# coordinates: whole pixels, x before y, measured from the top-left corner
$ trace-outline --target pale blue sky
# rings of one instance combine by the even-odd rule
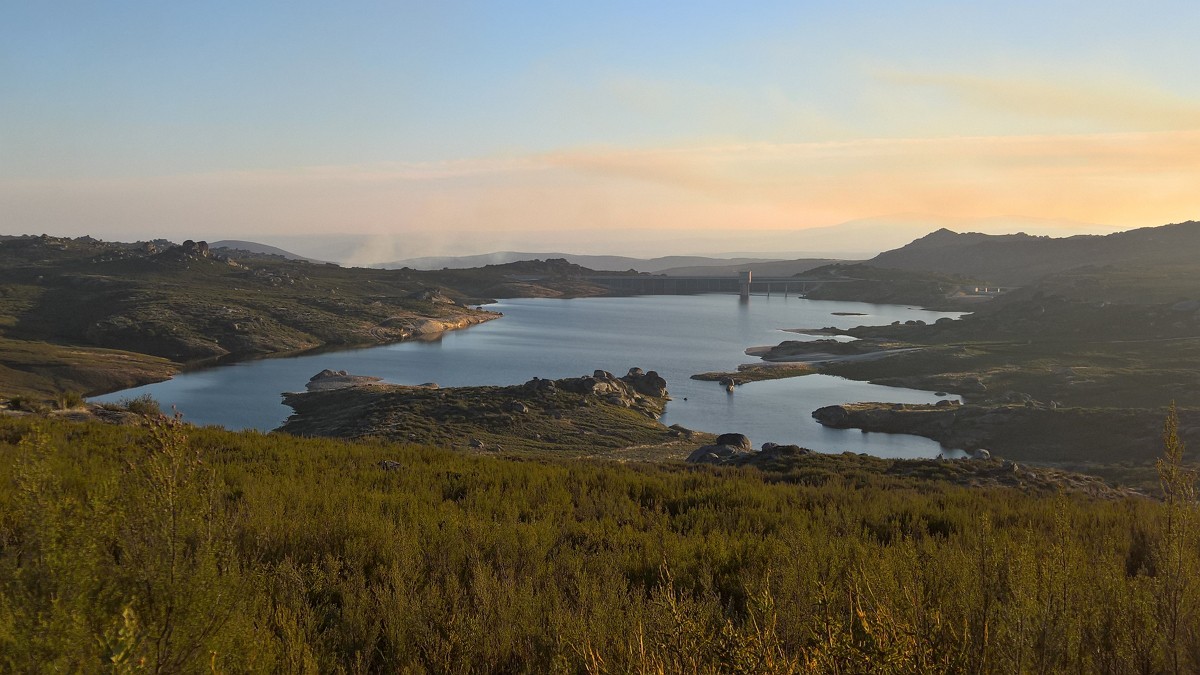
[[[518,2],[19,2],[0,4],[0,207],[0,231],[92,227],[107,234],[125,225],[137,237],[152,227],[274,231],[296,220],[294,191],[324,190],[337,207],[370,202],[340,224],[335,211],[306,219],[301,227],[399,233],[429,227],[484,227],[508,195],[517,213],[532,195],[576,191],[580,202],[610,206],[604,219],[580,223],[578,210],[547,202],[549,212],[496,218],[496,223],[530,222],[530,228],[683,227],[691,218],[683,197],[649,189],[662,184],[663,162],[642,153],[701,153],[692,165],[671,166],[669,173],[702,171],[706,184],[689,183],[709,210],[730,203],[729,220],[763,228],[804,227],[923,206],[871,199],[860,210],[781,201],[776,193],[747,196],[727,184],[843,179],[847,152],[824,173],[810,146],[796,157],[796,144],[913,139],[921,143],[961,137],[1070,139],[1099,134],[1160,134],[1123,154],[1113,172],[1154,161],[1177,142],[1160,135],[1200,130],[1200,4],[1184,2],[786,2],[772,3]],[[1195,206],[1172,192],[1170,211],[1115,205],[1105,221],[1084,189],[1079,209],[984,194],[972,209],[960,189],[940,215],[984,216],[1005,213],[1123,224],[1185,213]],[[900,162],[893,146],[880,159],[932,170],[930,190],[963,160],[917,150]],[[251,200],[261,180],[279,181],[279,172],[305,174],[305,185]],[[849,152],[859,164],[838,186],[862,186],[876,156]],[[1186,186],[1198,167],[1174,156],[1170,179]],[[208,221],[192,215],[197,203],[218,204]],[[756,147],[751,169],[727,157]],[[350,189],[364,171],[378,189]],[[1045,162],[1075,161],[1058,149]],[[992,158],[984,168],[990,172],[1008,160]],[[313,181],[314,170],[336,179]],[[703,151],[720,148],[720,161]]]

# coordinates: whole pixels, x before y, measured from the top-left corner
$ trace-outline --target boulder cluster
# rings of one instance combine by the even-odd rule
[[[206,241],[196,241],[188,239],[184,241],[181,245],[168,247],[164,249],[156,245],[152,246],[153,252],[149,246],[143,249],[146,253],[154,255],[161,260],[167,260],[177,262],[184,262],[204,259],[217,258]],[[153,253],[162,249],[158,254]]]
[[[751,458],[760,459],[768,459],[779,454],[807,454],[812,451],[793,445],[785,445],[769,442],[763,444],[760,451],[755,451],[749,437],[739,433],[726,433],[718,436],[714,444],[703,446],[692,452],[685,461],[693,463],[721,465],[738,463],[739,460]]]
[[[591,376],[553,380],[534,378],[523,385],[530,395],[551,394],[560,391],[595,397],[608,404],[635,409],[653,418],[660,417],[665,402],[669,397],[666,380],[654,371],[645,371],[634,366],[625,376],[619,378],[605,370],[595,370]]]
[[[211,253],[209,245],[206,241],[201,241],[197,242],[192,240],[185,240],[180,247],[184,255],[189,257],[204,258],[210,257]]]
[[[616,377],[610,372],[602,370],[595,370],[592,376],[588,376],[558,380],[557,385],[562,390],[605,398],[634,399],[639,396],[658,398],[668,398],[668,393],[665,380],[655,371],[645,372],[636,367],[630,369],[627,375],[620,378]],[[617,404],[621,401],[611,401]]]

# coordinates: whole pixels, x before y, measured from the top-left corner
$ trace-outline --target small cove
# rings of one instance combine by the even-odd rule
[[[310,376],[325,368],[381,377],[398,385],[437,382],[440,386],[507,385],[526,381],[533,377],[558,378],[589,374],[598,367],[622,375],[631,365],[657,371],[667,379],[673,400],[668,406],[662,422],[715,433],[736,432],[747,434],[756,445],[766,441],[794,443],[820,451],[865,453],[886,457],[934,457],[942,450],[935,442],[919,437],[826,429],[810,418],[811,411],[824,405],[861,401],[920,403],[941,400],[931,392],[880,386],[820,374],[747,384],[728,394],[715,383],[690,380],[690,374],[719,370],[734,370],[738,364],[757,361],[743,350],[791,339],[817,339],[783,329],[872,325],[917,319],[929,322],[959,315],[900,306],[756,296],[744,303],[732,295],[713,295],[562,299],[512,299],[488,307],[506,314],[503,318],[425,342],[412,342],[233,363],[181,374],[170,380],[95,398],[104,402],[149,393],[165,407],[175,406],[189,423],[268,431],[281,425],[291,411],[279,401],[283,391],[302,391]]]

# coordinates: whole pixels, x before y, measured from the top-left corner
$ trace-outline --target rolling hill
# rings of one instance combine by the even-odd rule
[[[235,255],[240,252],[246,252],[259,255],[276,256],[289,260],[295,260],[322,263],[326,261],[305,257],[277,247],[250,241],[236,240],[222,240],[209,244],[212,249],[229,249],[231,253]]]
[[[1200,252],[1200,222],[1191,221],[1170,225],[1142,228],[1106,235],[1081,235],[1057,238],[1024,234],[994,235],[975,233],[959,233],[946,229],[940,229],[897,249],[881,253],[867,263],[876,267],[963,275],[1000,285],[1024,285],[1045,275],[1088,265],[1099,266],[1118,264],[1129,266],[1190,263]]]

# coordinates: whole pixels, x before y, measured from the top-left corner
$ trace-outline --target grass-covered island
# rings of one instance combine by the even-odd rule
[[[7,671],[306,672],[686,672],[802,673],[855,672],[1189,672],[1200,666],[1200,534],[1192,475],[1182,471],[1169,424],[1169,459],[1161,466],[1166,501],[1086,488],[1088,480],[988,462],[917,462],[781,451],[757,467],[622,463],[540,456],[521,459],[373,440],[349,441],[191,427],[162,421],[123,426],[24,416],[0,416],[0,668]]]

